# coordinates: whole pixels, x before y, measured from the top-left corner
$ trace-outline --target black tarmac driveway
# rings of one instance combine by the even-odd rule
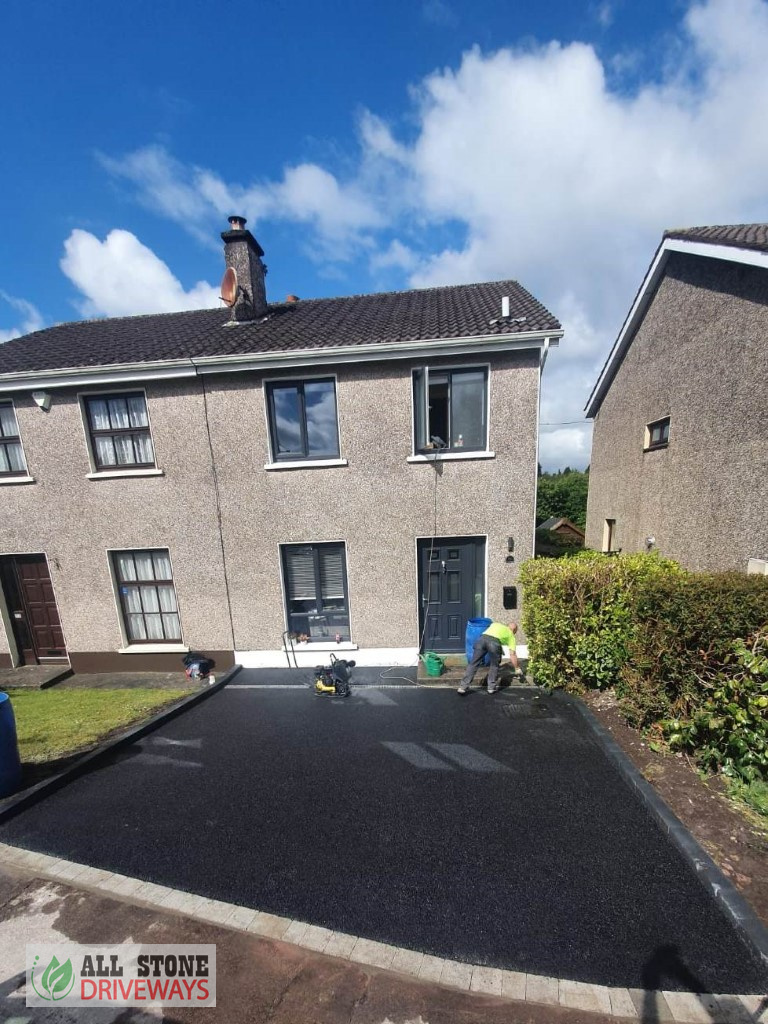
[[[2,841],[336,929],[456,959],[554,976],[630,987],[735,992],[763,992],[767,980],[724,916],[615,769],[568,698],[521,688],[460,698],[452,690],[362,686],[347,699],[315,696],[307,687],[228,687],[0,827]]]

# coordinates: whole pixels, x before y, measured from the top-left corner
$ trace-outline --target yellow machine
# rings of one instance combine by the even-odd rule
[[[316,666],[315,671],[314,689],[317,694],[327,694],[345,697],[349,696],[351,691],[350,684],[351,669],[355,666],[355,660],[346,660],[337,658],[333,653],[329,656],[332,663],[328,666]]]

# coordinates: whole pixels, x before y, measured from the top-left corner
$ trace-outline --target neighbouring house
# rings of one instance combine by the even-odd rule
[[[594,422],[586,533],[587,546],[600,550],[626,552],[655,549],[694,570],[747,569],[749,560],[768,555],[768,235],[768,223],[667,230],[585,409]]]
[[[0,665],[68,659],[75,671],[177,669],[188,648],[212,655],[220,667],[285,665],[285,633],[309,638],[298,647],[300,664],[314,666],[332,651],[352,651],[361,665],[409,664],[423,647],[446,652],[463,650],[466,618],[516,606],[517,563],[534,551],[539,385],[546,353],[563,335],[558,321],[516,281],[312,300],[267,303],[263,251],[241,218],[222,234],[227,271],[221,287],[232,307],[60,324],[0,346],[0,491],[4,500],[0,532]]]
[[[564,541],[579,544],[584,542],[585,536],[585,531],[570,520],[564,517],[550,517],[538,526],[537,530],[553,534]]]

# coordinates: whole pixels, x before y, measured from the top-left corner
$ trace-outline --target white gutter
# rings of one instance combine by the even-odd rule
[[[671,253],[675,252],[738,263],[768,269],[768,253],[719,244],[695,242],[682,239],[665,238],[660,245],[639,290],[585,407],[586,418],[594,418],[617,370],[649,306]]]
[[[428,340],[308,349],[293,352],[255,353],[240,355],[207,356],[195,358],[34,371],[12,374],[0,374],[0,392],[28,390],[35,388],[60,388],[90,384],[98,385],[147,380],[192,377],[202,373],[248,372],[256,370],[371,361],[401,358],[418,358],[442,353],[469,354],[484,351],[510,351],[556,345],[564,333],[560,331],[522,332],[516,334]]]

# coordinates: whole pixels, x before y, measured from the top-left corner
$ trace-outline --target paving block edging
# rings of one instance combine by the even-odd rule
[[[648,991],[600,985],[454,961],[217,900],[19,848],[0,844],[3,862],[50,881],[162,912],[181,915],[209,924],[268,939],[289,943],[301,948],[362,965],[398,973],[420,981],[436,983],[467,992],[521,1002],[580,1010],[638,1022],[647,1020],[649,1009],[654,1020],[691,1024],[716,1021],[720,1024],[744,1024],[765,1019],[765,997],[761,995],[706,994],[677,991]]]
[[[14,796],[7,798],[0,807],[0,824],[8,820],[67,784],[117,749],[134,742],[222,689],[238,674],[242,666],[237,664],[228,670],[213,684],[198,690],[143,722],[130,728],[88,752],[60,773],[44,780]]]
[[[694,873],[764,968],[768,968],[768,931],[747,901],[668,806],[653,786],[647,781],[628,756],[582,701],[576,698],[574,704],[625,781],[633,788]]]

